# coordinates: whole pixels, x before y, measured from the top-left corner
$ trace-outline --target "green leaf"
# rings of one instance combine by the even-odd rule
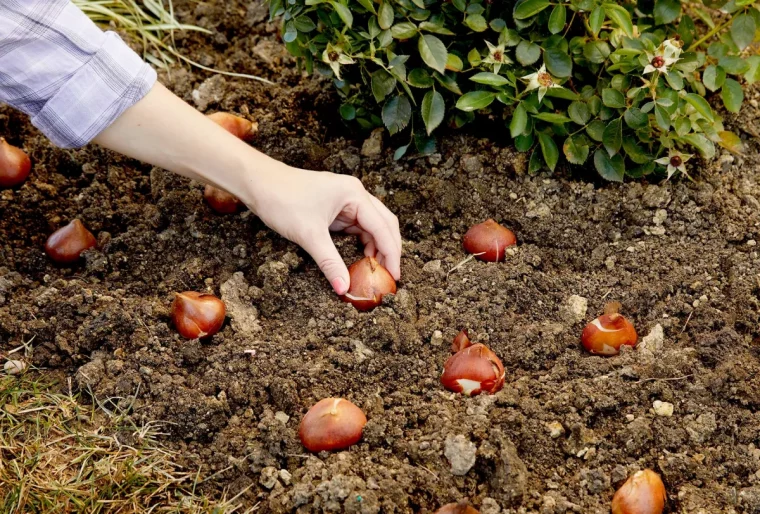
[[[378,24],[380,28],[384,30],[389,29],[393,25],[394,17],[394,12],[393,7],[389,1],[383,1],[381,4],[378,16]]]
[[[488,85],[496,87],[502,86],[509,83],[508,79],[504,76],[489,72],[480,72],[473,76],[468,79],[476,83]]]
[[[294,21],[295,26],[298,31],[304,33],[308,33],[314,30],[316,26],[312,19],[304,15],[302,15],[295,18]]]
[[[579,165],[585,163],[588,157],[590,150],[588,144],[586,143],[587,139],[583,136],[570,136],[565,141],[563,145],[563,152],[565,156],[570,163]]]
[[[655,0],[654,7],[655,24],[660,25],[671,23],[677,19],[681,13],[681,4],[680,0]]]
[[[746,59],[738,56],[724,56],[719,59],[718,64],[725,70],[727,74],[740,75],[749,70],[750,64]]]
[[[384,100],[387,95],[394,91],[397,81],[391,74],[382,69],[379,69],[373,73],[371,81],[371,88],[376,101],[380,103]]]
[[[543,166],[543,160],[539,151],[539,148],[535,148],[533,151],[529,160],[528,173],[533,175],[540,171]]]
[[[743,150],[743,144],[741,138],[736,134],[732,132],[728,131],[722,131],[718,133],[719,137],[718,144],[724,148],[732,152],[737,153],[741,153]]]
[[[695,108],[695,110],[711,123],[714,121],[714,115],[710,106],[708,102],[702,97],[696,94],[692,93],[687,93],[684,98],[687,102]]]
[[[602,142],[604,136],[604,132],[607,126],[602,121],[598,120],[594,120],[587,126],[586,131],[589,136],[595,141]]]
[[[515,147],[519,152],[525,152],[529,150],[533,145],[534,139],[532,131],[527,133],[516,137],[514,141]]]
[[[602,6],[598,6],[593,9],[589,17],[589,27],[590,27],[594,37],[596,37],[601,29],[602,26],[605,19],[605,12]]]
[[[624,115],[624,119],[626,123],[630,128],[635,130],[642,128],[646,126],[648,122],[648,118],[647,114],[643,113],[638,107],[632,107],[627,109]]]
[[[626,105],[625,101],[625,97],[622,92],[612,88],[604,88],[602,91],[602,100],[604,105],[611,108],[622,108]]]
[[[451,71],[460,72],[463,68],[463,63],[460,57],[452,53],[448,53],[447,60],[446,69]]]
[[[605,148],[610,156],[616,154],[620,149],[622,145],[622,120],[618,118],[609,122],[604,131],[602,141]]]
[[[427,88],[432,87],[434,83],[433,79],[430,74],[426,69],[422,68],[414,68],[409,72],[407,76],[407,80],[408,84],[414,87],[423,88]]]
[[[462,93],[455,79],[452,75],[454,74],[446,74],[434,73],[435,78],[443,87],[456,94],[461,95]]]
[[[523,39],[518,45],[515,51],[515,58],[524,66],[528,66],[536,62],[541,57],[541,46]]]
[[[633,24],[629,13],[623,6],[612,3],[604,3],[603,7],[607,17],[629,37],[633,37]]]
[[[443,98],[441,94],[434,90],[432,90],[427,92],[423,99],[421,106],[421,113],[428,135],[430,135],[434,129],[438,127],[443,120],[445,111],[445,106]]]
[[[559,158],[559,152],[556,144],[550,135],[543,133],[538,133],[539,142],[544,160],[551,171],[554,171]]]
[[[429,66],[435,70],[443,74],[447,63],[448,52],[443,42],[435,36],[427,34],[419,38],[418,48],[423,61]]]
[[[397,161],[405,155],[410,145],[411,144],[407,144],[396,149],[394,153],[393,159]]]
[[[528,116],[524,106],[522,102],[520,102],[515,109],[509,125],[510,134],[513,139],[523,134],[527,126]]]
[[[485,91],[473,91],[465,94],[458,99],[456,106],[457,108],[466,112],[470,112],[482,109],[490,105],[496,97],[496,93]]]
[[[706,88],[711,91],[716,91],[722,87],[726,79],[726,72],[722,67],[714,65],[710,65],[705,68],[702,78],[702,81]]]
[[[721,96],[724,104],[727,110],[734,113],[738,113],[740,111],[744,98],[744,94],[741,85],[735,79],[727,78],[723,86]]]
[[[366,10],[376,15],[376,11],[372,0],[357,0]]]
[[[416,25],[410,22],[403,22],[392,26],[390,30],[392,35],[394,39],[398,39],[403,40],[409,39],[415,36],[417,32],[417,28]]]
[[[573,121],[566,116],[559,114],[546,112],[542,112],[532,116],[536,119],[554,124],[561,124]]]
[[[623,149],[630,160],[637,164],[643,164],[652,161],[653,157],[645,152],[636,142],[634,138],[624,138],[623,143]]]
[[[598,172],[604,179],[615,182],[622,182],[625,172],[625,168],[624,161],[621,155],[615,155],[611,158],[604,150],[598,149],[594,154],[594,164]]]
[[[687,134],[681,138],[692,146],[697,149],[700,154],[703,158],[710,159],[715,156],[715,147],[712,141],[708,140],[703,134]]]
[[[583,48],[583,54],[586,59],[593,63],[599,64],[604,62],[610,54],[611,51],[609,45],[604,41],[592,41],[585,44]]]
[[[335,9],[341,19],[347,27],[351,28],[353,23],[353,16],[350,9],[346,6],[336,1],[331,2],[331,4]]]
[[[411,118],[412,110],[410,102],[406,96],[400,95],[392,98],[385,102],[382,111],[382,118],[383,122],[388,129],[391,135],[395,134],[406,128]]]
[[[670,116],[666,108],[659,105],[655,105],[654,109],[656,122],[660,129],[667,131],[670,127],[671,123]]]
[[[732,22],[730,31],[732,39],[740,50],[743,50],[751,44],[755,38],[756,26],[755,19],[750,14],[744,13],[735,17]]]
[[[471,14],[466,17],[464,21],[465,25],[471,29],[476,32],[484,32],[488,27],[487,21],[485,19],[481,14]]]
[[[568,107],[568,114],[571,120],[575,123],[582,126],[589,122],[591,115],[590,111],[588,107],[584,102],[578,101],[573,101]]]
[[[560,48],[549,48],[544,50],[544,63],[549,73],[553,76],[559,78],[566,78],[571,76],[573,63],[568,53]]]
[[[564,28],[566,23],[566,9],[564,3],[560,3],[555,6],[550,15],[548,23],[548,27],[549,31],[553,34],[557,34],[561,32]]]
[[[341,116],[344,120],[350,121],[356,118],[356,110],[354,106],[350,104],[342,104],[339,109]]]
[[[551,5],[550,0],[521,0],[514,6],[513,17],[517,20],[521,20],[532,17]]]
[[[747,58],[747,61],[750,66],[744,77],[747,82],[751,85],[760,80],[760,56],[754,55]]]

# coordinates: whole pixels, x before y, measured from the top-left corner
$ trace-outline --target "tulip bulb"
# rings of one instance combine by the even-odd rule
[[[466,502],[461,502],[459,503],[451,503],[443,506],[438,509],[434,514],[479,514],[479,511],[478,511]]]
[[[469,396],[473,396],[483,392],[494,394],[503,387],[505,379],[505,371],[501,360],[488,348],[484,344],[477,343],[462,350],[449,358],[445,364],[441,380],[442,385],[450,391],[462,393]]]
[[[582,333],[581,340],[583,345],[590,353],[608,356],[618,354],[622,345],[626,345],[635,346],[637,342],[637,334],[635,329],[631,323],[619,313],[602,315],[588,324],[584,329]]]
[[[75,219],[67,225],[59,229],[50,235],[45,245],[45,251],[52,260],[59,263],[72,263],[78,260],[82,252],[97,245],[97,241],[93,234],[88,230],[79,219]]]
[[[363,429],[367,422],[366,416],[359,407],[347,400],[339,398],[326,398],[312,406],[302,420],[299,427],[299,436],[304,446],[311,452],[329,451],[345,449],[355,444],[361,439]]]
[[[664,485],[659,475],[651,470],[647,469],[635,473],[618,489],[613,498],[611,508],[613,514],[662,514],[667,497]]]
[[[211,294],[190,291],[177,293],[172,304],[172,320],[178,332],[187,339],[196,339],[212,336],[220,330],[224,322],[226,310],[225,305],[220,299]]]
[[[240,208],[242,204],[237,197],[223,190],[214,187],[210,185],[206,185],[204,192],[204,198],[211,208],[217,212],[223,214],[229,214],[236,213]]]
[[[372,257],[366,257],[354,263],[349,268],[350,284],[348,292],[340,298],[345,302],[351,303],[358,311],[368,311],[380,305],[385,294],[395,294],[397,289],[395,281],[388,271]]]
[[[463,329],[454,339],[451,345],[451,349],[452,353],[456,353],[469,347],[473,344],[469,338],[467,329]]]
[[[516,238],[513,232],[499,224],[492,219],[490,219],[482,223],[475,225],[468,230],[463,239],[463,244],[465,251],[475,256],[477,259],[490,262],[497,262],[502,261],[506,258],[505,249],[510,246],[516,244]]]
[[[2,138],[0,138],[0,187],[6,188],[16,186],[24,182],[29,175],[31,168],[31,162],[27,154],[22,150],[9,144]]]
[[[224,112],[217,112],[209,115],[207,117],[229,132],[240,139],[245,141],[249,141],[254,138],[258,131],[258,124],[238,116]]]

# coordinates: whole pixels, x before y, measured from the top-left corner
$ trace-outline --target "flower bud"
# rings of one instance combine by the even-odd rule
[[[619,313],[602,315],[588,324],[584,329],[582,333],[581,340],[583,345],[590,353],[608,356],[613,355],[617,355],[621,346],[626,345],[635,346],[637,342],[637,334],[635,329],[631,323]]]
[[[45,245],[45,251],[52,260],[59,263],[72,263],[77,261],[83,251],[96,246],[97,242],[94,236],[82,223],[79,219],[75,219],[67,225],[54,232],[48,239]]]
[[[223,214],[229,214],[236,213],[242,205],[238,198],[223,190],[214,187],[210,185],[206,185],[204,192],[204,198],[211,208],[217,212]]]
[[[451,503],[443,506],[438,509],[434,514],[479,514],[479,512],[465,501],[457,503]]]
[[[6,188],[16,186],[24,182],[29,175],[31,167],[31,162],[27,154],[22,150],[9,144],[2,138],[0,138],[0,187]]]
[[[356,444],[361,438],[363,429],[367,422],[366,416],[359,407],[347,400],[339,398],[326,398],[312,406],[302,420],[299,427],[299,436],[304,446],[311,452],[330,451],[344,449]]]
[[[452,353],[456,353],[466,348],[471,346],[473,344],[469,338],[467,329],[463,329],[454,339],[452,343],[451,348]]]
[[[249,141],[254,138],[258,131],[258,124],[238,116],[224,112],[217,112],[209,115],[207,117],[235,136],[244,141]]]
[[[462,350],[449,358],[445,364],[441,380],[442,385],[447,389],[454,392],[459,392],[469,396],[474,396],[481,392],[494,393],[498,391],[503,387],[505,379],[505,372],[502,362],[492,351],[483,344],[477,343]]]
[[[395,294],[397,289],[395,281],[388,271],[372,257],[366,257],[354,263],[349,268],[350,284],[348,292],[340,298],[344,301],[350,303],[359,311],[368,311],[380,305],[385,294]]]
[[[187,339],[205,338],[213,335],[220,330],[224,322],[226,310],[225,305],[220,299],[211,294],[189,291],[176,294],[172,306],[172,320],[178,332]]]
[[[463,239],[463,246],[465,250],[480,260],[491,262],[497,262],[502,261],[506,258],[505,249],[509,246],[516,244],[516,238],[513,232],[497,223],[492,218],[482,223],[475,225],[468,230]]]
[[[651,470],[647,469],[635,473],[618,489],[613,498],[611,506],[612,514],[659,514],[663,512],[666,500],[666,493],[664,485],[659,475]]]

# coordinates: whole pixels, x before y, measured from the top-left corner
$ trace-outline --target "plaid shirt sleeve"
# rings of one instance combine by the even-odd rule
[[[124,111],[144,97],[156,81],[156,72],[134,52],[114,32],[103,32],[76,7],[67,0],[0,0],[0,100],[28,114],[33,124],[45,134],[55,145],[66,148],[74,148],[84,146],[118,118]]]

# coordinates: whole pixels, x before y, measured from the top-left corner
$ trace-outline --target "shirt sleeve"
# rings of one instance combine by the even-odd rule
[[[33,124],[57,146],[71,148],[84,146],[112,123],[126,110],[144,97],[156,81],[156,72],[133,51],[113,32],[103,32],[80,10],[67,0],[0,0],[0,100],[28,114]]]

